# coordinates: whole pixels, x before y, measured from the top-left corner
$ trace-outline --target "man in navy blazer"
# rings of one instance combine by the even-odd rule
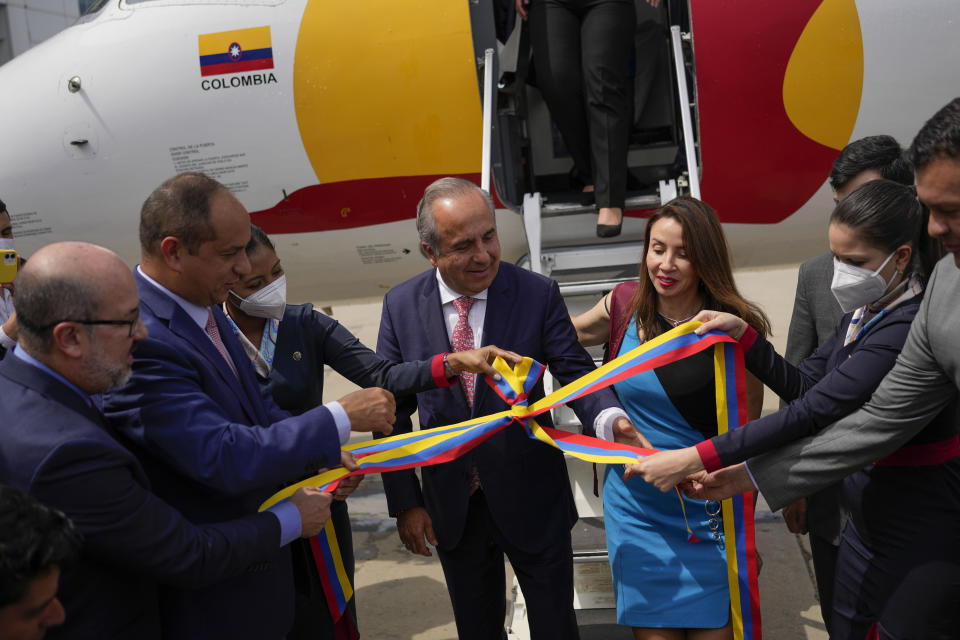
[[[236,518],[255,512],[262,501],[282,486],[341,461],[340,445],[346,441],[351,430],[389,432],[394,418],[394,397],[382,389],[365,389],[292,417],[280,409],[259,386],[252,366],[219,307],[233,285],[251,269],[244,249],[250,237],[250,217],[237,199],[220,183],[202,174],[186,173],[167,180],[149,196],[142,207],[140,230],[142,257],[136,275],[142,318],[151,335],[139,345],[130,383],[105,397],[105,412],[116,428],[134,441],[157,493],[198,524]],[[254,570],[208,589],[162,589],[161,604],[165,634],[171,638],[279,640],[291,629],[293,617],[293,582],[289,550],[281,549]]]
[[[505,614],[504,553],[510,560],[524,594],[533,638],[578,638],[573,602],[571,527],[578,518],[561,452],[529,439],[521,428],[508,427],[455,461],[422,469],[422,486],[412,469],[383,475],[390,514],[396,517],[401,540],[412,552],[430,556],[426,541],[437,547],[453,606],[460,639],[497,639],[505,637],[503,625]],[[491,343],[547,364],[560,383],[567,383],[595,369],[592,360],[579,343],[556,282],[499,261],[500,252],[492,201],[473,182],[445,177],[428,187],[419,205],[417,223],[423,248],[435,268],[393,288],[384,299],[377,352],[396,362],[422,359],[434,353],[449,351],[458,341],[456,298],[473,298],[467,315],[473,342],[462,349]],[[481,380],[476,381],[472,407],[462,384],[425,392],[399,402],[396,431],[411,431],[411,414],[418,409],[421,429],[437,427],[504,410],[507,405]],[[600,391],[572,403],[588,435],[599,429],[636,445],[641,440],[610,390]],[[542,380],[529,397],[532,402],[544,396]]]
[[[21,342],[0,364],[0,413],[3,417],[3,436],[0,440],[0,480],[67,514],[85,539],[80,561],[62,575],[60,598],[66,610],[66,625],[49,632],[51,638],[146,639],[161,637],[157,582],[186,586],[209,584],[235,576],[274,557],[284,543],[319,530],[329,514],[330,496],[301,494],[268,513],[251,512],[234,521],[197,527],[155,495],[140,463],[104,420],[90,396],[121,385],[129,377],[134,346],[148,336],[139,316],[137,291],[131,273],[119,257],[106,249],[85,243],[59,243],[38,250],[18,278],[17,303]]]

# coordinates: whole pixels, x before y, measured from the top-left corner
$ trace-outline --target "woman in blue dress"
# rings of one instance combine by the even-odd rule
[[[720,526],[719,504],[689,499],[663,493],[643,482],[623,480],[624,466],[612,464],[606,468],[603,494],[608,550],[613,575],[619,623],[633,627],[634,637],[643,640],[718,640],[732,637],[726,560]],[[573,319],[582,345],[607,344],[607,360],[692,319],[702,309],[718,307],[742,317],[762,335],[770,331],[765,313],[739,295],[734,282],[726,243],[718,217],[708,204],[683,196],[660,208],[647,224],[639,279],[619,286],[585,314]],[[629,417],[655,448],[672,449],[690,446],[718,434],[712,349],[625,380],[614,387]],[[758,417],[762,404],[762,386],[752,377],[748,381],[748,415]],[[692,542],[686,524],[699,542]]]
[[[786,362],[766,340],[755,335],[740,319],[721,313],[706,312],[699,318],[741,342],[744,348],[746,367],[790,404],[782,410],[689,448],[656,454],[635,465],[638,474],[665,491],[691,473],[733,465],[816,432],[863,406],[894,364],[906,340],[939,251],[925,230],[927,214],[912,188],[884,180],[874,180],[856,189],[837,206],[830,219],[829,241],[835,257],[834,294],[845,312],[833,335],[797,367]],[[862,640],[876,624],[880,637],[955,638],[958,630],[947,623],[957,606],[948,590],[915,588],[907,580],[918,567],[948,566],[960,562],[960,443],[956,435],[957,401],[949,403],[926,427],[895,453],[844,479],[841,495],[846,521],[833,574],[815,576],[832,584],[833,601],[829,603],[831,639]],[[917,622],[905,622],[921,600],[926,610],[943,612],[925,622],[938,629],[920,629]],[[903,636],[893,630],[903,625],[909,630]]]

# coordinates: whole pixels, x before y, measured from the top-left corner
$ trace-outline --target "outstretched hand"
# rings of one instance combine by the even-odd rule
[[[343,501],[357,488],[363,479],[363,475],[355,475],[342,478],[333,494],[335,500]],[[352,472],[359,468],[356,458],[353,453],[345,450],[341,450],[341,466]],[[322,473],[329,469],[323,468],[317,472]]]
[[[330,505],[333,499],[333,495],[310,486],[300,488],[289,498],[289,502],[297,508],[301,521],[301,537],[306,539],[316,535],[323,529],[324,525],[330,516]]]
[[[745,464],[741,463],[710,473],[702,471],[690,478],[691,482],[683,487],[684,493],[691,498],[707,500],[723,500],[740,494],[757,490],[746,469]]]
[[[665,493],[672,489],[692,473],[704,469],[698,451],[693,446],[683,449],[668,451],[662,451],[641,459],[638,463],[627,465],[624,475],[625,481],[634,476],[639,476]]]
[[[466,372],[487,375],[496,380],[500,380],[501,376],[491,365],[498,355],[512,365],[518,365],[522,360],[522,356],[514,352],[501,349],[493,344],[476,349],[458,352],[447,353],[447,364],[456,373]]]
[[[347,414],[350,421],[352,431],[363,432],[377,432],[387,435],[391,433],[395,418],[396,406],[394,396],[385,389],[373,387],[352,392],[339,399],[339,403]]]
[[[721,331],[725,333],[735,340],[739,340],[743,335],[747,327],[747,323],[740,318],[728,313],[709,310],[703,310],[696,315],[692,320],[704,323],[694,331],[698,335],[703,335],[709,331],[716,330]]]
[[[615,442],[640,448],[653,449],[652,445],[634,425],[625,417],[621,416],[615,420],[612,427],[613,437]]]

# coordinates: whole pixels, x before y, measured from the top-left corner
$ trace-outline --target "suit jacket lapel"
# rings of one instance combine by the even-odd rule
[[[501,267],[488,290],[484,323],[482,343],[480,346],[495,345],[501,346],[507,343],[506,336],[512,313],[519,303],[515,298],[515,287],[513,287],[507,270]],[[481,407],[487,393],[491,391],[485,381],[479,375],[475,389],[474,409]]]
[[[262,402],[259,401],[261,392],[254,368],[229,322],[220,308],[214,306],[213,311],[222,340],[236,367],[237,376],[233,379],[239,379],[244,391],[242,398],[249,400],[248,411],[255,412],[252,416],[257,424],[268,425],[269,420]],[[234,376],[231,370],[229,375]],[[220,361],[224,361],[221,356]]]
[[[157,319],[167,324],[169,330],[188,342],[195,350],[201,354],[218,373],[223,383],[237,398],[250,419],[259,423],[261,416],[254,410],[249,393],[245,389],[204,330],[198,326],[188,314],[171,298],[163,293],[136,273],[138,287],[142,304],[148,307]],[[237,342],[229,326],[225,329],[221,311],[218,323],[225,346],[232,340]],[[239,374],[243,363],[228,347],[228,352],[232,355]]]
[[[44,396],[51,398],[102,427],[113,435],[112,430],[108,428],[102,414],[92,405],[92,401],[89,396],[83,397],[46,372],[21,360],[11,353],[0,364],[0,374],[13,382],[29,388]]]
[[[428,352],[434,354],[452,351],[442,308],[435,270],[432,270],[421,291],[418,309],[428,348]],[[467,406],[466,397],[461,384],[456,384],[440,390],[450,395],[450,402],[458,403],[467,412]],[[476,407],[476,395],[474,404]]]

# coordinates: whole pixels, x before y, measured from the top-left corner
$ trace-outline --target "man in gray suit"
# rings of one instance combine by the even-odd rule
[[[930,209],[929,233],[940,240],[948,255],[937,264],[905,345],[895,365],[865,406],[817,434],[739,465],[700,477],[691,494],[699,498],[719,499],[759,488],[772,508],[777,509],[805,495],[809,495],[892,453],[922,430],[945,406],[956,398],[960,384],[960,319],[957,307],[960,300],[960,98],[955,99],[932,117],[919,132],[908,153],[915,167],[918,197]],[[960,568],[940,569],[934,574],[926,573],[908,577],[905,588],[918,588],[915,579],[927,593],[945,592],[960,602]],[[919,624],[930,616],[920,605],[902,614]]]
[[[831,291],[834,269],[832,252],[828,251],[807,261],[800,266],[794,306],[789,328],[785,357],[790,363],[797,365],[809,356],[833,333],[844,314]],[[809,535],[822,616],[826,626],[830,630],[830,605],[833,600],[833,582],[840,539],[847,518],[840,505],[839,484],[834,484],[806,498],[801,498],[783,508],[783,515],[790,532]],[[903,150],[893,137],[884,135],[866,137],[850,143],[840,152],[833,164],[829,177],[834,203],[838,203],[864,183],[882,178],[908,185],[913,184],[913,169],[903,156]],[[789,404],[781,401],[781,408]]]

